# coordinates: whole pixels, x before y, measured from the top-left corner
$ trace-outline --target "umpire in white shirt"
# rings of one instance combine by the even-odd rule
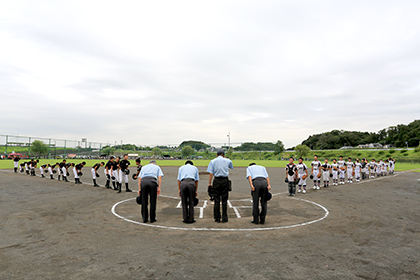
[[[252,223],[257,224],[264,224],[266,216],[267,210],[267,201],[266,194],[271,188],[268,174],[265,167],[254,164],[256,163],[251,163],[248,167],[246,171],[246,177],[248,180],[251,187],[253,202],[253,219]],[[259,210],[259,203],[261,203],[261,213]]]
[[[152,223],[156,222],[156,205],[157,197],[161,192],[161,188],[162,178],[164,175],[160,167],[156,165],[156,161],[151,160],[148,165],[143,166],[141,170],[139,175],[138,182],[139,189],[138,193],[142,198],[142,218],[144,223],[147,223],[149,218],[148,211],[148,201],[150,195],[150,222]]]
[[[197,167],[194,166],[192,161],[189,160],[185,162],[185,165],[181,166],[178,171],[178,175],[177,179],[178,183],[179,195],[181,197],[183,214],[183,223],[193,223],[197,221],[194,218],[194,201],[197,195],[198,184],[199,178],[199,173]]]
[[[230,182],[228,178],[229,173],[229,169],[233,169],[233,165],[230,159],[225,158],[225,154],[223,150],[219,150],[217,153],[217,158],[214,159],[209,163],[207,171],[210,173],[209,178],[209,186],[212,187],[214,194],[214,216],[215,222],[220,222],[222,218],[222,222],[228,222],[227,207],[227,203],[229,194]],[[222,216],[220,213],[220,201],[222,201]],[[212,180],[214,176],[213,185]]]

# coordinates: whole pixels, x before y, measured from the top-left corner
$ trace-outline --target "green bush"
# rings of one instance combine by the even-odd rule
[[[391,154],[393,154],[397,151],[393,149],[389,150],[390,155]]]

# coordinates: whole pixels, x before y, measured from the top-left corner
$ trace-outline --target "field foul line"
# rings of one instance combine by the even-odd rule
[[[378,178],[378,177],[366,179],[358,182],[353,183],[355,184],[359,184],[375,181],[384,179],[388,178],[392,178],[398,176],[400,172],[399,172],[397,173],[396,173],[392,175],[382,176]],[[405,171],[403,172],[407,172],[409,171]],[[347,182],[346,184],[348,184]]]

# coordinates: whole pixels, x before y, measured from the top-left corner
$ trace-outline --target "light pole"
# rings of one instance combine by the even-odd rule
[[[229,131],[227,135],[228,141],[228,149],[230,149],[230,133]]]

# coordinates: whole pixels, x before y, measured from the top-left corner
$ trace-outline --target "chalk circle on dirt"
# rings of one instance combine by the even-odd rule
[[[322,213],[311,220],[299,223],[292,224],[279,226],[263,226],[257,227],[247,222],[246,218],[240,225],[245,227],[228,228],[216,227],[191,227],[191,225],[183,227],[179,226],[165,225],[159,224],[159,216],[158,218],[158,222],[152,224],[150,223],[144,223],[140,221],[133,220],[131,216],[126,214],[117,213],[117,207],[129,202],[133,206],[135,203],[135,198],[126,199],[118,202],[112,206],[111,211],[115,216],[127,222],[143,226],[151,227],[156,228],[173,230],[196,231],[228,231],[232,232],[237,231],[260,231],[277,230],[307,226],[321,221],[325,219],[329,214],[328,209],[320,204],[309,200],[293,197],[285,196],[281,196],[281,198],[284,198],[304,203],[322,210],[318,212]],[[166,198],[179,200],[179,198],[169,196],[165,196],[161,195],[162,197]],[[183,223],[179,221],[180,216],[178,214],[176,220],[181,224]],[[135,213],[140,217],[140,210]],[[198,221],[195,225],[199,222],[202,223],[202,219],[197,219]],[[280,195],[275,197],[280,199]],[[220,225],[219,223],[214,225]],[[268,215],[267,219],[270,217]]]

